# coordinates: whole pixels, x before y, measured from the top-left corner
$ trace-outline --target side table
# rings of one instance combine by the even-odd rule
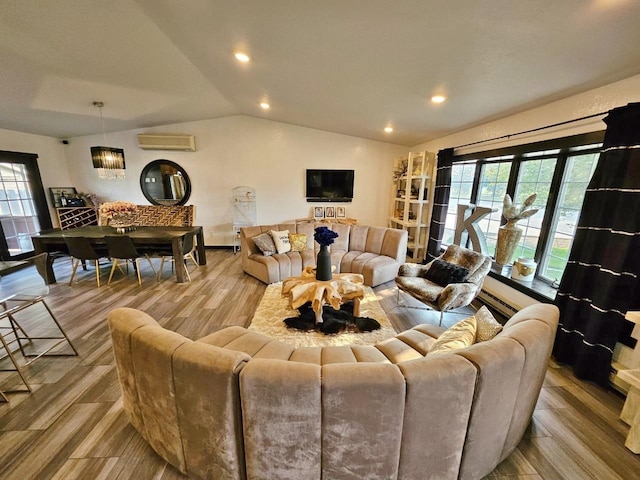
[[[640,369],[631,369],[629,370],[622,370],[618,371],[618,377],[629,384],[630,388],[620,416],[620,419],[626,423],[631,427],[626,439],[625,446],[634,453],[640,454]]]

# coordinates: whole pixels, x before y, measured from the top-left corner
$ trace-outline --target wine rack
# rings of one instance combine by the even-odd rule
[[[96,210],[92,207],[62,207],[56,209],[57,211],[60,228],[63,230],[90,225],[98,225],[98,220]]]

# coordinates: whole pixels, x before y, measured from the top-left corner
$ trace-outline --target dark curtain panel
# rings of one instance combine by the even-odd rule
[[[595,172],[586,192],[574,242],[556,299],[561,315],[553,353],[558,361],[572,365],[577,377],[607,385],[614,346],[624,330],[626,311],[640,308],[638,280],[640,276],[640,102],[611,110],[604,120],[607,126],[603,148]]]
[[[436,182],[434,194],[434,202],[429,232],[426,263],[440,255],[441,243],[444,232],[446,216],[450,193],[451,181],[451,170],[454,148],[450,148],[438,151],[437,160],[437,167]]]

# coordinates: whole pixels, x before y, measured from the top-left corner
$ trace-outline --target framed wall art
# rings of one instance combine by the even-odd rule
[[[337,208],[336,206],[336,217],[339,218],[346,218],[346,207],[342,206],[338,206]]]
[[[327,207],[325,207],[325,218],[335,218],[335,207],[329,206]]]
[[[314,218],[319,219],[325,218],[324,217],[324,207],[319,206],[315,206],[317,207],[314,207]]]

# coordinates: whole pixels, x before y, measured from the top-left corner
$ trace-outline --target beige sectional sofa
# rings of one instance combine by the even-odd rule
[[[308,222],[306,223],[245,227],[240,230],[242,263],[243,271],[268,284],[281,281],[291,276],[299,276],[305,267],[315,265],[319,246],[314,240],[314,229],[319,226],[326,226],[340,235],[330,247],[332,263],[336,268],[335,273],[358,273],[363,275],[365,284],[373,287],[394,279],[400,266],[405,262],[407,243],[407,231],[381,227],[355,225],[318,223]],[[287,230],[291,233],[307,234],[306,250],[301,252],[291,252],[269,256],[263,255],[251,238],[271,230],[280,231]]]
[[[137,309],[119,308],[110,313],[109,322],[125,410],[132,424],[159,455],[182,472],[195,478],[216,479],[457,479],[481,479],[514,451],[529,424],[544,378],[558,321],[558,312],[555,306],[539,304],[527,307],[512,317],[495,338],[449,354],[426,355],[443,329],[423,324],[374,346],[293,347],[240,327],[228,327],[194,342],[160,326],[150,317]]]

